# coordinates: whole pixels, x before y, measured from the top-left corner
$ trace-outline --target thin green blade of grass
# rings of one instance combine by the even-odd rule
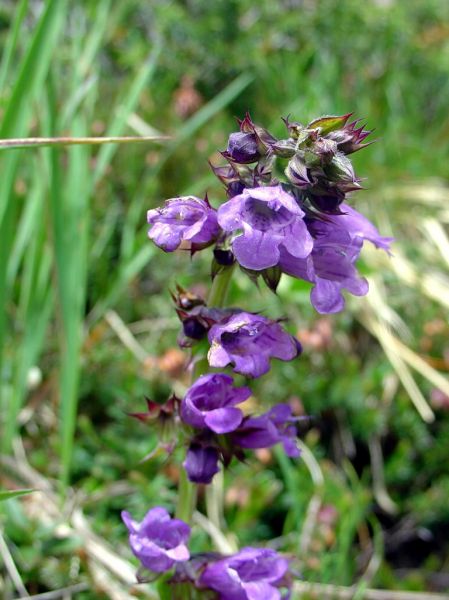
[[[81,56],[77,63],[79,72],[81,77],[85,77],[91,68],[100,49],[104,41],[109,23],[109,19],[108,18],[111,13],[112,4],[112,0],[102,0],[95,9],[96,13],[95,26],[89,30],[86,41],[83,38],[83,48]]]
[[[141,94],[145,87],[149,85],[156,68],[159,55],[161,51],[161,46],[159,41],[155,46],[146,62],[142,66],[127,92],[117,107],[115,108],[113,120],[107,130],[110,137],[119,136],[125,127],[130,114],[133,113],[137,105]],[[106,146],[100,150],[97,159],[93,180],[95,184],[101,179],[112,159],[116,150],[114,146]]]
[[[30,369],[36,363],[44,345],[45,335],[53,308],[53,291],[50,286],[51,266],[52,262],[50,254],[44,244],[45,231],[42,225],[42,221],[38,221],[39,231],[34,232],[35,237],[27,251],[22,278],[20,305],[17,319],[21,326],[22,334],[18,340],[17,349],[14,355],[14,377],[10,402],[8,408],[4,434],[2,442],[6,449],[10,447],[18,428],[18,418],[27,389],[28,374]]]
[[[9,35],[5,44],[0,66],[0,90],[3,90],[11,68],[12,59],[18,45],[20,30],[28,9],[29,0],[21,0],[17,7],[13,23]]]
[[[99,146],[107,144],[125,144],[144,143],[169,140],[170,136],[149,136],[145,137],[131,136],[113,137],[81,137],[77,138],[71,137],[35,138],[7,139],[0,140],[0,150],[36,147],[61,147],[79,145],[88,145]]]
[[[9,101],[6,106],[0,130],[0,139],[16,136],[24,136],[27,130],[34,100],[47,74],[55,47],[63,24],[63,19],[66,7],[66,0],[50,0],[46,5],[33,34],[26,52],[17,70],[18,75],[13,87]],[[13,240],[17,211],[17,207],[12,200],[13,186],[16,176],[21,152],[4,154],[1,158],[0,165],[3,174],[0,180],[0,244],[1,256],[9,256]],[[8,260],[1,260],[0,265],[0,306],[5,307],[9,306],[10,299],[6,280],[8,265]],[[6,326],[6,310],[1,310],[0,315],[0,373],[3,373],[3,355],[5,346]],[[3,412],[7,413],[8,406],[2,406]],[[0,393],[3,397],[2,388],[0,385]]]
[[[32,489],[22,489],[18,490],[0,490],[0,502],[4,501],[24,495],[31,493],[35,490]]]
[[[51,197],[58,287],[58,293],[62,327],[59,384],[60,411],[61,479],[64,484],[68,483],[72,456],[78,397],[78,387],[80,368],[80,354],[83,335],[83,321],[88,262],[87,253],[89,210],[89,155],[88,148],[79,146],[69,150],[67,156],[68,164],[65,176],[60,187],[60,165],[58,156],[53,156],[54,178]],[[85,127],[78,116],[72,126],[78,131]]]

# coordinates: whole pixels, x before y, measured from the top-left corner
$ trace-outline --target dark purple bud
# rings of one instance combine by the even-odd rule
[[[189,317],[182,321],[183,332],[186,337],[196,340],[201,340],[207,334],[208,328],[196,317]]]
[[[228,158],[238,163],[245,164],[256,162],[261,156],[258,147],[258,141],[255,133],[236,132],[231,134],[228,141],[227,151],[223,154]]]
[[[245,188],[245,186],[243,182],[239,181],[233,181],[228,184],[226,192],[228,198],[231,198],[237,195],[242,193]]]
[[[183,521],[176,519],[171,519],[169,513],[163,507],[155,507],[148,512],[141,523],[133,520],[129,513],[124,511],[120,514],[129,532],[129,541],[132,551],[146,569],[154,573],[161,573],[169,570],[178,562],[188,561],[190,555],[186,544],[190,536],[190,527]]]
[[[176,312],[182,324],[184,334],[179,337],[178,342],[181,347],[188,347],[192,345],[192,340],[198,340],[202,339],[213,324],[220,320],[230,313],[225,310],[212,308],[208,308],[202,298],[185,290],[177,285],[177,292],[171,294],[176,306]]]
[[[187,452],[183,465],[186,470],[188,478],[191,482],[199,484],[210,484],[214,476],[219,470],[218,464],[219,456],[219,452],[215,447],[204,445],[201,443],[192,442]]]
[[[231,134],[228,141],[227,150],[222,153],[224,157],[237,164],[248,164],[253,163],[259,160],[269,152],[271,147],[277,140],[265,129],[253,123],[248,113],[243,120],[239,121],[240,127],[240,131]]]
[[[215,248],[213,252],[216,262],[221,266],[231,266],[235,261],[234,255],[231,250],[228,250],[219,248]]]
[[[345,194],[336,188],[326,188],[328,189],[320,188],[322,189],[312,191],[308,193],[308,197],[312,205],[319,211],[328,214],[341,214],[340,206],[345,198]]]

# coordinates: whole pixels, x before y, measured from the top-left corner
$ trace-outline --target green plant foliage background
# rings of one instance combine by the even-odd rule
[[[225,475],[225,518],[240,545],[270,542],[296,557],[303,581],[354,587],[360,599],[366,586],[400,590],[448,592],[449,397],[446,390],[449,365],[448,186],[449,4],[440,0],[222,0],[154,1],[126,0],[5,0],[0,7],[0,138],[36,136],[170,135],[170,141],[137,145],[0,150],[0,290],[1,490],[32,488],[38,491],[0,503],[0,529],[29,594],[82,582],[86,588],[75,595],[83,600],[112,597],[111,590],[127,587],[117,578],[105,583],[86,549],[86,538],[73,521],[73,509],[80,510],[94,533],[111,545],[117,555],[133,562],[119,514],[124,507],[139,518],[155,503],[174,509],[181,450],[171,464],[164,456],[140,463],[156,444],[155,433],[125,414],[144,409],[144,395],[160,402],[187,383],[176,344],[178,325],[167,290],[177,283],[207,293],[211,256],[163,255],[146,238],[145,212],[173,195],[206,194],[215,207],[225,198],[206,161],[218,163],[229,133],[246,111],[277,136],[283,132],[282,115],[304,122],[321,115],[351,112],[373,129],[377,142],[353,157],[358,174],[365,179],[366,190],[354,196],[354,204],[396,241],[390,260],[371,250],[363,254],[360,270],[370,278],[372,292],[368,299],[350,299],[346,313],[323,319],[310,308],[308,284],[282,279],[278,296],[254,287],[241,273],[235,277],[229,297],[234,305],[288,319],[288,327],[302,339],[305,353],[295,364],[279,364],[254,387],[257,405],[289,400],[299,413],[310,415],[300,434],[316,461],[291,461],[275,450],[229,468]],[[197,526],[193,542],[196,551],[214,547],[207,534]],[[0,595],[16,598],[7,570],[0,570]],[[54,493],[59,513],[47,510],[42,489]],[[133,593],[147,598],[152,586]],[[298,590],[297,598],[321,597]]]

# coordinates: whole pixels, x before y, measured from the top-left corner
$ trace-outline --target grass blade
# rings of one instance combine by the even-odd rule
[[[80,137],[76,138],[72,137],[33,138],[5,139],[0,140],[0,150],[9,149],[17,149],[31,147],[61,147],[79,145],[88,145],[99,146],[107,144],[118,144],[143,143],[168,140],[170,136],[151,136],[141,137],[135,136],[115,137]]]

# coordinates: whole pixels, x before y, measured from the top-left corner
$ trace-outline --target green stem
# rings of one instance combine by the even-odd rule
[[[225,304],[234,267],[233,265],[225,268],[219,273],[214,278],[208,299],[208,307],[222,308]]]
[[[178,502],[176,512],[176,517],[190,524],[196,505],[197,486],[188,480],[185,470],[182,468],[180,472],[178,495]],[[208,299],[208,307],[222,308],[225,304],[234,266],[231,266],[224,269],[214,277]],[[202,358],[197,361],[193,374],[193,380],[208,371],[208,364],[206,358]]]
[[[180,471],[178,495],[178,503],[176,511],[176,517],[187,523],[191,521],[196,504],[197,490],[196,486],[188,480],[185,469],[182,467]]]

